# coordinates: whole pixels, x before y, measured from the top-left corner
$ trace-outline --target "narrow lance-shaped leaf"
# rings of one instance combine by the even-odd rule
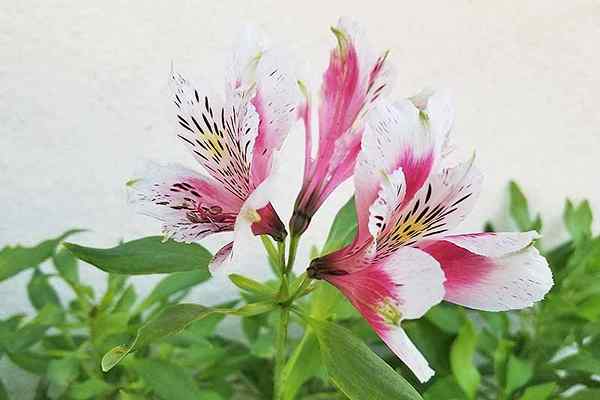
[[[67,398],[77,400],[91,400],[101,398],[116,390],[116,388],[100,379],[96,378],[92,378],[81,382],[72,383],[67,393]]]
[[[161,399],[194,400],[204,399],[203,393],[201,392],[189,373],[179,365],[160,360],[149,359],[133,363],[133,368],[136,372],[154,393],[156,393]]]
[[[506,393],[510,394],[526,384],[533,376],[534,372],[533,367],[530,361],[520,359],[513,355],[511,355],[508,360],[506,371]]]
[[[56,238],[44,241],[33,247],[11,246],[4,247],[0,252],[0,281],[7,279],[29,268],[36,267],[53,255],[56,248],[66,237],[83,231],[81,230],[70,230]]]
[[[509,185],[509,208],[510,214],[520,231],[524,231],[535,230],[539,231],[542,226],[542,222],[539,213],[533,221],[531,218],[527,200],[520,188],[514,181],[511,181]]]
[[[591,209],[588,200],[581,202],[578,206],[574,206],[570,200],[567,199],[563,215],[564,222],[572,238],[577,245],[586,240],[592,237],[592,222],[593,218]]]
[[[71,383],[75,381],[79,373],[79,361],[74,357],[67,357],[65,358],[52,360],[48,365],[47,377],[50,383],[64,391]]]
[[[356,235],[357,229],[357,215],[356,213],[354,197],[351,197],[346,203],[337,213],[331,227],[325,244],[322,251],[322,254],[327,254],[350,244]]]
[[[117,346],[103,356],[102,363],[102,368],[105,372],[111,369],[130,353],[135,350],[157,340],[174,335],[180,332],[193,322],[199,320],[216,313],[244,316],[249,316],[261,314],[270,311],[275,308],[275,304],[271,302],[260,302],[247,305],[237,309],[210,308],[195,304],[188,304],[184,303],[170,306],[166,308],[157,316],[145,324],[139,329],[133,342],[128,346]]]
[[[13,336],[9,342],[8,352],[18,353],[30,347],[44,337],[47,330],[63,321],[64,315],[62,310],[52,303],[49,303],[40,310],[35,318],[22,326],[13,334]]]
[[[75,284],[79,282],[79,277],[78,262],[76,258],[65,248],[61,248],[53,257],[53,263],[56,269],[59,274],[63,279],[71,284]]]
[[[130,310],[137,298],[137,295],[134,286],[130,284],[122,293],[119,298],[116,302],[114,307],[113,312],[124,312]]]
[[[156,304],[167,301],[171,296],[191,288],[209,279],[210,278],[210,274],[207,269],[202,269],[200,270],[174,273],[167,276],[160,281],[136,309],[135,314],[137,314],[146,310]]]
[[[212,258],[211,253],[200,245],[192,243],[188,244],[169,240],[165,242],[161,236],[154,236],[123,243],[112,248],[102,249],[81,246],[71,243],[64,244],[76,257],[97,267],[107,272],[132,275],[144,274],[167,273],[206,269]]]
[[[36,269],[27,287],[28,296],[31,303],[35,309],[39,310],[48,304],[53,304],[58,307],[62,307],[57,293],[50,283],[47,275]]]
[[[309,379],[319,373],[322,368],[318,340],[312,329],[307,328],[302,339],[290,357],[285,366],[282,373],[282,385],[283,391],[282,396],[283,400],[293,400],[301,386]]]
[[[466,400],[466,396],[465,394],[452,375],[451,375],[436,379],[433,383],[423,395],[424,400]]]
[[[451,368],[454,375],[458,383],[465,392],[469,399],[475,399],[481,378],[473,360],[477,343],[477,334],[474,325],[470,320],[466,320],[451,348],[450,358]]]
[[[254,280],[238,274],[230,274],[229,278],[234,285],[241,289],[249,292],[258,296],[266,297],[270,297],[274,296],[277,292],[274,288]]]
[[[0,379],[0,400],[9,400],[9,397],[4,385]]]
[[[569,400],[597,400],[600,396],[600,389],[584,389],[580,391],[579,391],[572,396],[568,397]]]
[[[418,392],[401,376],[373,352],[369,348],[364,342],[352,335],[350,331],[332,322],[309,319],[310,326],[314,329],[319,341],[322,357],[330,378],[342,393],[352,400],[411,400],[422,399]]]
[[[552,394],[553,394],[557,387],[556,383],[551,382],[549,383],[541,384],[529,387],[525,391],[523,395],[518,400],[545,400],[549,399]]]

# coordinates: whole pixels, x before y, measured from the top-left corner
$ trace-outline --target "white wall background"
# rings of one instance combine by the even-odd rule
[[[409,96],[425,86],[452,87],[459,104],[455,133],[460,143],[477,151],[479,164],[487,179],[477,208],[460,230],[477,230],[489,217],[497,217],[504,206],[507,180],[516,178],[526,190],[532,204],[546,216],[546,241],[556,243],[564,197],[588,198],[600,216],[600,187],[598,180],[600,145],[600,52],[600,2],[593,0],[548,1],[392,1],[388,2],[312,1],[159,1],[57,1],[3,0],[0,4],[0,246],[10,243],[32,244],[75,226],[93,230],[77,238],[77,242],[102,246],[159,232],[156,222],[133,214],[126,202],[124,184],[145,159],[194,165],[192,158],[174,136],[166,83],[172,60],[187,75],[208,77],[220,86],[228,48],[243,24],[252,22],[267,31],[275,44],[288,45],[301,64],[308,64],[316,79],[324,68],[333,39],[328,29],[341,14],[356,18],[363,24],[376,48],[391,48],[391,62],[397,66],[396,96]],[[301,131],[296,129],[287,142],[279,191],[274,203],[286,221],[299,186],[303,148]],[[335,212],[352,191],[348,184],[323,206],[306,236],[298,264],[303,267],[309,243],[322,241]],[[25,273],[8,283],[0,283],[0,316],[31,310],[24,289],[29,276]],[[196,291],[191,300],[215,303],[235,292],[218,281]],[[0,376],[7,377],[16,399],[26,398],[27,375],[7,368],[6,363],[0,366]],[[89,267],[82,274],[101,288],[103,275]],[[143,293],[156,278],[136,278]],[[225,242],[226,238],[215,238],[204,242],[212,249]],[[263,269],[259,249],[255,257],[249,257],[249,263]]]

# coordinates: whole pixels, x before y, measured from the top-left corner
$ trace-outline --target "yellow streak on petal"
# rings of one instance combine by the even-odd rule
[[[399,326],[402,318],[402,314],[398,308],[393,304],[389,298],[387,298],[378,305],[377,312],[384,320],[388,324],[396,326]]]
[[[245,211],[244,216],[249,222],[254,223],[259,222],[261,219],[260,215],[258,213],[255,209],[249,209]]]

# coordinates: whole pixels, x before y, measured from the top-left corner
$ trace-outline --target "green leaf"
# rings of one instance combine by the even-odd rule
[[[115,390],[111,385],[97,378],[92,378],[85,381],[72,384],[67,393],[67,398],[75,400],[85,400],[102,398]]]
[[[91,321],[91,329],[93,333],[92,337],[95,345],[99,345],[107,338],[112,335],[122,333],[127,333],[128,323],[130,316],[128,312],[107,312],[99,315]]]
[[[506,381],[507,365],[509,356],[514,346],[514,342],[504,339],[500,339],[497,344],[495,350],[493,354],[494,368],[495,377],[498,385],[503,388],[507,387],[506,386]]]
[[[436,374],[450,374],[449,349],[456,334],[447,334],[438,327],[426,319],[416,321],[407,321],[403,323],[404,329],[416,346],[428,361],[430,365],[436,372]],[[409,371],[407,367],[403,367],[405,371]],[[369,334],[372,331],[369,326]]]
[[[148,386],[161,398],[165,400],[198,400],[204,398],[201,391],[200,391],[192,378],[185,369],[178,365],[153,359],[147,359],[138,361],[133,364],[134,369]]]
[[[357,217],[354,198],[353,196],[346,203],[337,213],[329,232],[327,239],[322,251],[322,255],[330,253],[346,245],[350,244],[356,235],[357,229]]]
[[[485,322],[485,328],[497,338],[500,339],[504,337],[508,332],[510,325],[509,319],[507,313],[497,312],[490,312],[480,311],[479,315]]]
[[[36,267],[52,256],[57,246],[67,237],[76,233],[82,232],[82,230],[71,230],[66,232],[62,235],[56,238],[44,241],[33,247],[11,246],[4,247],[0,252],[0,281],[7,279],[29,268]]]
[[[16,365],[20,368],[33,374],[40,376],[45,374],[47,370],[49,362],[52,361],[50,357],[30,351],[26,350],[12,353],[10,351],[8,354],[9,359]]]
[[[527,200],[520,188],[514,181],[511,181],[509,185],[509,211],[519,230],[524,231],[535,230],[540,231],[542,224],[540,214],[537,215],[535,220],[531,220],[530,213]]]
[[[458,383],[467,395],[469,399],[475,399],[481,377],[473,361],[477,344],[477,334],[474,325],[470,320],[466,320],[451,348],[450,359],[451,369]]]
[[[137,294],[133,285],[128,285],[116,302],[114,308],[113,312],[124,312],[129,311],[134,304],[137,298]]]
[[[423,395],[424,400],[466,400],[465,394],[454,378],[453,376],[447,376],[435,380],[429,388]]]
[[[78,258],[108,272],[132,275],[144,274],[167,273],[197,270],[202,270],[206,271],[212,256],[205,248],[197,244],[187,244],[169,240],[165,242],[161,236],[152,236],[120,244],[114,248],[102,249],[81,246],[71,243],[65,243],[66,247]]]
[[[272,329],[263,329],[265,328],[259,330],[257,338],[251,343],[250,348],[251,354],[259,358],[263,358],[268,359],[272,358],[275,354],[275,337],[274,333]]]
[[[271,310],[276,306],[272,303],[260,303],[250,304],[238,309],[230,309],[208,308],[200,305],[183,303],[166,307],[160,314],[145,324],[139,329],[135,338],[131,345],[127,346],[117,346],[103,356],[102,361],[102,368],[105,372],[110,370],[131,352],[150,343],[178,333],[185,329],[191,323],[216,313],[224,314],[243,315],[256,315]]]
[[[6,389],[4,385],[0,379],[0,400],[9,400],[9,397]]]
[[[79,277],[78,260],[65,248],[61,248],[53,257],[53,263],[56,269],[59,274],[63,279],[71,284],[75,284],[79,282]]]
[[[425,316],[425,318],[431,322],[444,332],[451,334],[458,334],[459,331],[463,323],[464,319],[463,315],[457,307],[453,305],[445,303],[440,303],[429,310]]]
[[[321,356],[320,356],[318,340],[311,328],[307,328],[302,339],[287,362],[282,373],[282,382],[283,392],[282,396],[283,400],[293,400],[301,386],[312,377],[318,374],[321,368]]]
[[[597,321],[600,317],[600,294],[598,295],[591,296],[578,305],[577,310],[578,315],[582,316],[590,321]],[[600,288],[593,288],[595,289],[600,291]]]
[[[528,383],[533,376],[534,372],[532,363],[527,360],[522,360],[513,355],[511,355],[508,360],[506,370],[506,393],[510,394],[521,387]]]
[[[41,377],[38,382],[35,389],[34,398],[33,400],[50,400],[50,397],[48,397],[48,383],[45,377]]]
[[[107,276],[107,289],[102,298],[98,307],[98,308],[102,313],[109,308],[113,303],[114,298],[118,295],[125,286],[128,279],[127,275],[109,273]]]
[[[314,291],[312,297],[310,313],[311,317],[322,320],[327,318],[337,320],[342,320],[360,316],[358,313],[350,303],[343,295],[340,291],[326,281],[321,281],[317,283],[317,287]]]
[[[49,328],[62,322],[64,317],[62,310],[55,305],[50,303],[40,310],[35,318],[18,329],[12,337],[8,351],[16,353],[25,350],[41,340],[45,336],[46,332]]]
[[[119,392],[119,400],[146,400],[146,398],[145,396],[127,392],[122,390],[120,391]]]
[[[584,389],[580,391],[579,391],[575,394],[566,398],[569,400],[598,400],[600,397],[600,389]]]
[[[346,329],[332,322],[309,319],[309,323],[316,333],[320,346],[322,358],[331,379],[339,389],[343,393],[352,400],[397,400],[422,399],[418,392],[401,376],[373,352],[369,348],[365,343],[355,337]]]
[[[158,283],[144,301],[137,307],[136,314],[141,312],[151,307],[157,303],[166,302],[171,296],[183,291],[187,290],[209,279],[211,274],[205,269],[201,270],[174,273],[167,276]]]
[[[47,374],[47,378],[49,382],[61,388],[66,389],[71,383],[75,381],[79,373],[79,360],[72,357],[68,357],[66,358],[52,360],[48,365]]]
[[[571,237],[576,244],[578,244],[592,237],[592,222],[593,218],[592,213],[588,200],[582,201],[576,208],[571,201],[567,199],[563,215],[564,222]]]
[[[277,294],[277,290],[269,286],[238,274],[230,274],[229,278],[234,285],[243,290],[247,291],[256,295],[260,297],[272,297]]]
[[[47,275],[36,269],[27,287],[28,296],[32,305],[35,309],[39,310],[48,304],[53,304],[58,307],[62,307],[59,297],[55,289],[51,286]]]
[[[588,352],[584,350],[580,350],[579,352],[573,355],[567,357],[557,362],[556,367],[560,369],[575,371],[579,371],[591,374],[600,375],[600,360],[593,355]]]
[[[546,383],[533,386],[527,388],[524,393],[518,400],[545,400],[549,399],[552,394],[553,394],[557,387],[556,383],[550,382],[552,383]]]

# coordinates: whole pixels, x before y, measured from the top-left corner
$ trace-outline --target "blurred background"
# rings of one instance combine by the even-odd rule
[[[399,1],[389,2],[309,1],[296,2],[260,1],[156,1],[2,1],[0,5],[0,208],[0,247],[13,243],[32,244],[74,227],[91,229],[73,241],[100,247],[160,232],[157,221],[134,214],[126,200],[125,182],[134,177],[145,161],[177,162],[194,167],[194,161],[174,135],[174,121],[166,83],[172,62],[183,75],[209,80],[216,88],[221,88],[229,49],[243,25],[254,24],[266,31],[274,45],[288,48],[302,74],[315,91],[335,39],[328,29],[341,15],[356,18],[363,26],[374,50],[391,49],[391,62],[398,69],[394,95],[405,98],[425,87],[448,87],[455,93],[457,114],[454,136],[459,145],[475,151],[486,181],[478,204],[460,231],[480,230],[486,219],[502,220],[508,180],[516,179],[545,218],[545,242],[558,244],[564,197],[588,198],[597,215],[600,211],[600,186],[598,180],[600,137],[600,114],[596,108],[600,91],[598,44],[600,40],[600,3],[594,0],[485,2],[481,1]],[[282,218],[287,221],[300,184],[304,137],[298,125],[285,145],[274,203]],[[310,243],[321,244],[337,209],[347,200],[353,190],[348,183],[333,195],[316,216],[304,239],[297,268],[305,266]],[[30,272],[0,284],[0,317],[32,310],[25,291]],[[193,292],[190,300],[212,304],[228,299],[236,289],[220,280]],[[259,275],[267,272],[258,243],[255,257],[248,257],[248,265]],[[104,287],[103,273],[91,268],[82,270],[82,278]],[[28,376],[18,371],[7,372],[6,360],[0,364],[0,375],[13,374],[25,389]],[[223,235],[202,242],[214,251],[229,239]],[[157,277],[135,277],[141,294]]]

